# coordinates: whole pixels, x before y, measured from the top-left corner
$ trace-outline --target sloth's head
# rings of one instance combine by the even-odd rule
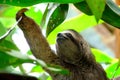
[[[88,44],[86,42],[79,33],[73,30],[68,30],[61,33],[58,33],[56,43],[56,50],[59,57],[59,58],[65,62],[69,63],[74,64],[78,63],[81,59],[82,58],[87,56],[88,53],[89,55],[90,50]]]

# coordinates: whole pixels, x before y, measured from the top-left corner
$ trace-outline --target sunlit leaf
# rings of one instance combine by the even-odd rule
[[[37,24],[40,24],[42,17],[42,11],[41,13],[40,9],[36,9],[36,7],[30,7],[29,11],[26,12],[27,16],[31,17]]]
[[[1,16],[0,21],[3,25],[5,28],[8,28],[12,27],[15,22],[15,19],[14,18],[2,17]]]
[[[1,14],[0,15],[0,21],[4,26],[5,28],[9,28],[13,26],[13,23],[14,25],[16,21],[15,20],[16,13],[20,8],[21,7],[17,8],[19,7],[8,6],[7,7],[3,7],[3,10]],[[5,9],[4,10],[4,8],[5,8]]]
[[[22,18],[22,17],[9,29],[6,33],[3,33],[5,34],[0,37],[0,41],[4,39],[9,35],[11,34],[11,33],[17,25],[18,23]]]
[[[102,63],[111,63],[113,60],[114,59],[105,53],[97,49],[92,49],[94,48],[91,49],[93,54],[94,54],[95,57],[97,62]]]
[[[118,65],[119,64],[118,61],[112,64],[106,68],[107,75],[109,78],[113,78],[113,75],[115,77],[119,76],[120,75],[120,68],[117,69]],[[116,69],[117,69],[117,70]]]
[[[34,66],[31,71],[32,72],[44,72],[43,68],[40,66]]]
[[[57,33],[62,31],[65,30],[69,29],[73,29],[79,32],[91,27],[95,26],[96,25],[97,25],[96,21],[94,17],[95,16],[88,16],[84,14],[80,14],[82,15],[77,16],[66,21],[60,25],[55,29],[54,28],[54,32],[53,30],[50,35],[47,37],[49,38],[47,38],[50,44],[54,44],[55,42],[56,37]]]
[[[32,55],[32,54],[31,50],[28,50],[27,53],[28,55]]]
[[[13,25],[16,21],[15,22],[15,18],[17,11],[21,9],[21,7],[15,7],[11,6],[7,8],[1,13],[0,17],[1,16],[0,20],[3,24],[4,26],[8,28],[12,26],[13,26]],[[38,9],[35,8],[37,7],[29,7],[29,11],[26,12],[26,14],[32,18],[38,23],[40,23],[41,18],[42,16],[42,12]]]
[[[106,0],[85,0],[87,3],[92,12],[95,16],[97,23],[99,20],[102,16],[105,6]]]
[[[47,80],[51,80],[53,79],[49,76]]]
[[[3,10],[0,16],[1,17],[11,18],[15,18],[16,14],[16,13],[20,8],[21,10],[21,7],[9,6],[5,7],[3,7],[4,11]]]

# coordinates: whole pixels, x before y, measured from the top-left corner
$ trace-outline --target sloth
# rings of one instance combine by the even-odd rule
[[[45,63],[51,65],[49,66],[56,65],[57,65],[63,68],[64,69],[66,69],[70,72],[66,75],[65,75],[53,72],[49,70],[45,69],[51,76],[53,80],[108,80],[108,79],[104,70],[100,64],[96,62],[96,61],[92,53],[88,44],[87,43],[79,33],[74,30],[67,30],[57,34],[56,45],[56,55],[55,53],[50,47],[45,37],[44,37],[40,28],[35,22],[34,20],[28,17],[23,13],[27,11],[27,9],[26,8],[22,8],[16,15],[16,20],[18,21],[22,16],[22,18],[18,23],[19,28],[22,30],[27,41],[33,54],[36,58],[44,61]]]
[[[107,79],[106,74],[101,66],[101,65],[96,62],[94,57],[92,53],[91,52],[89,45],[87,43],[79,33],[74,30],[67,30],[61,33],[58,33],[56,41],[56,49],[58,50],[56,50],[62,66],[70,71],[70,75],[65,78],[67,79],[60,79],[63,80],[108,80],[108,77]]]
[[[80,61],[82,61],[86,62],[85,60],[89,60],[88,61],[88,62],[95,61],[93,55],[92,55],[89,47],[85,40],[83,39],[81,35],[74,30],[67,30],[61,33],[58,33],[56,41],[56,47],[57,53],[60,59],[61,60],[68,63],[76,65],[78,64],[79,66]],[[86,59],[84,60],[82,59]]]

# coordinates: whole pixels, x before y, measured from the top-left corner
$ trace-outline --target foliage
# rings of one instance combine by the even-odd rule
[[[119,15],[120,11],[118,6],[111,0],[106,0],[106,3],[105,8],[103,12],[102,17],[100,16],[98,17],[100,18],[101,17],[101,19],[110,24],[114,26],[115,27],[119,28],[120,24],[118,23],[120,22],[119,18],[120,16]],[[76,3],[75,2],[75,6],[80,10],[86,14],[88,15],[92,15],[93,13],[90,9],[88,4],[86,3],[88,2],[82,1],[84,2]],[[96,16],[100,15],[101,15],[101,12],[97,12],[96,15]],[[99,9],[98,11],[100,11]],[[97,17],[96,18],[97,20]]]
[[[37,1],[29,0],[1,0],[0,3],[3,4],[8,4],[16,6],[30,6],[40,3],[51,2],[60,3],[64,4],[63,3],[65,4],[66,3],[75,3],[83,1],[84,0],[35,0]]]
[[[119,28],[120,26],[119,14],[120,12],[119,8],[110,0],[41,0],[34,0],[36,1],[30,0],[0,0],[0,3],[3,4],[7,4],[12,5],[14,6],[2,5],[1,5],[0,14],[0,36],[3,36],[7,31],[15,23],[15,16],[17,11],[24,6],[25,7],[29,7],[30,9],[26,14],[32,18],[45,29],[47,25],[46,34],[47,38],[50,44],[55,44],[55,42],[56,34],[61,31],[68,29],[74,29],[79,32],[84,30],[90,27],[94,26],[98,24],[97,21],[99,21],[99,24],[103,22],[104,21],[114,26]],[[22,54],[21,52],[12,39],[12,35],[16,32],[15,30],[8,34],[5,38],[0,37],[0,70],[4,71],[8,71],[11,72],[10,69],[14,69],[14,71],[16,67],[19,67],[21,72],[26,75],[26,71],[23,71],[25,70],[21,68],[21,65],[24,69],[26,67],[22,66],[23,64],[28,63],[33,64],[33,67],[32,67],[30,72],[28,73],[32,73],[36,72],[42,75],[41,77],[39,74],[39,78],[42,80],[46,80],[44,79],[51,80],[51,78],[46,74],[42,68],[43,67],[45,67],[56,72],[62,73],[63,74],[67,73],[67,71],[59,69],[60,68],[53,68],[46,66],[46,64],[44,62],[30,58],[31,54]],[[97,61],[98,62],[107,65],[106,71],[109,78],[112,78],[113,74],[116,78],[116,76],[120,75],[120,69],[116,67],[119,67],[119,61],[116,59],[110,57],[103,52],[96,49],[92,49],[93,54],[94,54]],[[86,14],[81,14],[75,17],[68,20],[65,20],[68,13],[69,3],[73,3],[73,4],[77,9],[82,11],[82,12]],[[42,11],[35,6],[33,5],[35,4],[46,2],[47,6],[44,13],[42,13]],[[53,2],[53,4],[49,3],[47,2]],[[95,16],[95,19],[94,17],[92,14],[96,15]],[[50,9],[49,7],[52,5],[52,6]],[[99,20],[102,19],[103,21]],[[114,71],[115,73],[115,74],[113,73]],[[20,7],[15,7],[18,6]],[[36,10],[37,8],[37,12]]]
[[[47,25],[45,26],[47,26],[46,35],[47,37],[50,33],[51,32],[58,26],[58,25],[64,21],[67,15],[68,9],[68,4],[61,4],[58,6],[57,7],[54,11],[49,18],[49,21]],[[54,6],[53,5],[53,7],[54,7]],[[49,10],[49,12],[50,12],[50,11]],[[61,12],[62,12],[62,13],[61,14]],[[61,16],[62,16],[62,17],[61,18]]]
[[[105,4],[106,0],[94,0],[88,1],[90,0],[85,0],[87,3],[93,14],[95,15],[96,21],[98,21],[102,16],[103,10],[104,12]],[[99,14],[98,15],[98,13],[99,13]]]

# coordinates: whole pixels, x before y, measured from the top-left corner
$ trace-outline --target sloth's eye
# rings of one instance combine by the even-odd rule
[[[71,38],[73,36],[69,33],[65,33],[65,35]]]
[[[68,33],[65,33],[66,36],[74,42],[74,38],[73,38],[72,34]]]

